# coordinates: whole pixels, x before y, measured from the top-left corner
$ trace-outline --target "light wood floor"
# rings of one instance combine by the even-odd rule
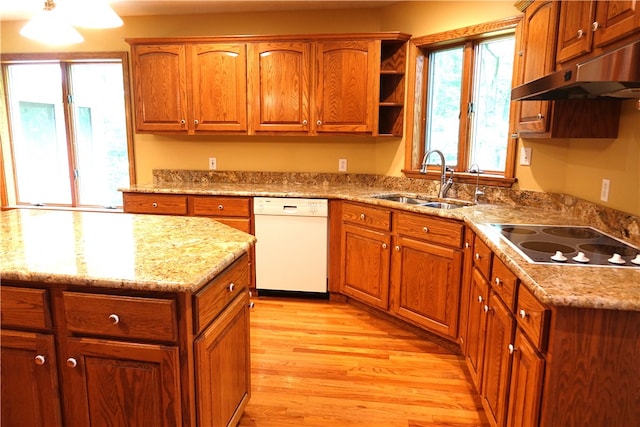
[[[239,427],[286,427],[293,426],[352,427],[488,426],[480,401],[465,372],[463,357],[434,342],[404,330],[351,305],[338,302],[258,298],[251,316],[252,374],[252,396]]]

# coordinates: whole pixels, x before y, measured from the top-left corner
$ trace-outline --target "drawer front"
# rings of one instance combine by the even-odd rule
[[[48,329],[52,326],[51,321],[49,299],[48,291],[43,289],[17,288],[19,287],[2,286],[0,289],[0,310],[1,322],[3,327],[11,326],[44,329]]]
[[[516,313],[517,323],[524,331],[540,351],[546,351],[549,325],[551,311],[542,304],[537,299],[525,285],[519,285]]]
[[[175,301],[162,299],[88,294],[73,292],[63,292],[64,311],[67,327],[70,331],[83,334],[153,340],[158,341],[177,341],[177,317]]]
[[[451,246],[458,248],[462,248],[463,231],[464,227],[462,223],[458,222],[425,215],[414,214],[403,212],[398,212],[397,215],[398,220],[397,225],[398,234],[407,236],[430,242]]]
[[[489,279],[491,277],[490,275],[493,255],[491,249],[480,239],[476,236],[474,243],[474,253],[473,258],[474,266],[483,274],[485,278]]]
[[[153,194],[129,193],[123,193],[123,202],[124,212],[131,213],[156,214],[187,215],[187,196],[183,195]]]
[[[251,198],[239,197],[223,197],[201,196],[191,196],[192,214],[197,216],[246,217],[250,217],[251,211]]]
[[[244,232],[250,234],[252,233],[251,228],[251,223],[250,219],[234,218],[220,217],[222,218],[215,218],[215,220],[219,222]]]
[[[493,261],[491,280],[492,287],[496,293],[498,293],[511,312],[513,311],[515,306],[515,292],[518,279],[501,260],[496,257]]]
[[[249,284],[249,273],[248,256],[243,256],[224,271],[193,296],[194,318],[194,331],[196,335],[206,328],[208,324],[216,318],[232,300],[242,292],[246,292]]]
[[[342,215],[343,221],[352,223],[383,231],[390,231],[391,227],[391,211],[389,210],[353,203],[348,203],[344,202],[342,210]]]

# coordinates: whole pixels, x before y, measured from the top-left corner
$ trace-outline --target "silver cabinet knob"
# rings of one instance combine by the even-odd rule
[[[522,319],[526,318],[528,314],[526,312],[524,309],[521,309],[519,312],[519,314]]]
[[[153,208],[157,208],[158,207],[158,203],[157,202],[153,202],[152,205]]]
[[[228,291],[230,292],[234,292],[233,291],[235,287],[234,283],[230,283],[228,287]]]
[[[475,254],[475,259],[478,260],[481,258],[481,255],[478,253]]]
[[[542,113],[538,113],[537,115],[537,119],[540,120],[542,120],[544,117]]]
[[[423,233],[424,232],[427,233],[429,232],[429,228],[425,226],[422,228]]]
[[[577,32],[577,38],[579,39],[583,37],[584,35],[584,33],[582,29],[579,29]]]
[[[255,308],[255,305],[253,301],[252,301],[248,303],[248,307],[251,311],[252,310]]]
[[[42,355],[36,355],[34,359],[36,365],[41,366],[45,364],[46,360],[44,356]]]
[[[496,276],[495,281],[496,285],[502,286],[503,282],[497,277]]]
[[[323,124],[322,123],[322,121],[321,120],[317,120],[316,124],[319,125]]]
[[[360,215],[360,219],[363,220],[365,219],[365,214],[363,213],[361,214]]]
[[[116,314],[110,314],[108,318],[112,323],[112,324],[116,325],[119,324],[120,320],[118,315]]]
[[[194,125],[198,125],[199,123],[199,121],[198,120],[194,120]]]
[[[508,347],[509,354],[513,354],[516,350],[515,346],[513,344],[509,344]]]
[[[399,245],[396,245],[395,248],[396,251],[399,252],[400,252],[400,248],[401,249]]]
[[[600,26],[598,22],[596,21],[595,20],[592,24],[592,31],[596,31]]]
[[[66,362],[66,365],[70,368],[75,368],[77,365],[77,360],[74,358],[68,358]]]
[[[221,204],[217,206],[218,210],[222,210],[220,211],[224,210],[224,206]]]
[[[180,121],[181,125],[183,125],[187,122],[185,121],[187,120],[183,119]]]
[[[302,123],[303,125],[307,125],[308,123],[308,121],[307,120],[303,120]]]
[[[470,248],[470,244],[467,242],[465,242],[465,245],[464,245],[466,249],[469,249]]]
[[[382,246],[383,249],[387,249],[388,245],[385,243],[383,243]]]
[[[484,305],[483,310],[486,314],[487,313],[490,311],[490,307],[488,305]]]
[[[482,296],[478,296],[478,303],[482,303],[484,300]]]

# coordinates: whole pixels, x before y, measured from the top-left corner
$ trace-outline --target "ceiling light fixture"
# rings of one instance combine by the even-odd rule
[[[20,34],[25,37],[43,43],[51,45],[60,45],[80,43],[84,40],[81,34],[67,22],[60,10],[56,9],[56,5],[53,0],[45,0],[43,10],[37,14],[21,29]]]
[[[99,29],[115,28],[123,25],[123,21],[105,0],[66,0],[61,5],[71,25],[84,28]]]

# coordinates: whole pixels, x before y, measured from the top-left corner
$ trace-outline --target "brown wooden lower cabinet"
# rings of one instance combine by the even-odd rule
[[[529,427],[538,426],[540,403],[545,361],[521,330],[517,329],[515,335],[514,345],[512,349],[513,357],[509,394],[507,421],[506,425]]]
[[[127,290],[59,285],[48,287],[44,284],[27,282],[3,283],[1,301],[2,307],[2,426],[13,426],[157,426],[212,427],[236,425],[250,397],[250,353],[248,279],[248,256],[244,255],[199,290],[198,294]],[[22,306],[28,313],[26,326],[22,326],[12,308]],[[13,330],[32,327],[33,331]]]

